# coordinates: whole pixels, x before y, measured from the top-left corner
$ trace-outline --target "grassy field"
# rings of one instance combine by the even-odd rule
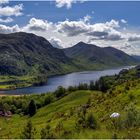
[[[47,123],[51,126],[51,130],[55,135],[56,138],[112,138],[114,131],[113,129],[110,129],[111,120],[110,116],[113,112],[117,112],[121,114],[120,118],[123,120],[125,116],[127,106],[133,103],[139,110],[140,106],[140,101],[139,103],[140,97],[140,80],[136,80],[132,82],[130,82],[131,86],[131,89],[126,89],[127,82],[121,85],[120,85],[113,89],[113,90],[110,95],[110,90],[108,93],[104,93],[97,91],[81,90],[70,93],[59,100],[56,101],[46,106],[39,109],[36,114],[32,117],[26,116],[14,115],[10,118],[0,118],[0,138],[20,138],[20,136],[28,120],[31,119],[32,123],[36,130],[35,138],[40,138],[40,133],[41,129],[45,127]],[[92,112],[97,120],[98,125],[97,129],[84,128],[80,128],[80,132],[76,132],[75,125],[77,119],[77,115],[79,108],[86,105],[89,101],[90,99],[90,105],[91,106],[87,107],[87,113]],[[123,129],[117,132],[117,137],[120,138],[140,138],[140,129],[138,128],[130,128],[126,129]],[[60,135],[56,133],[55,133],[55,129],[58,122],[62,122],[63,124],[63,129],[69,131],[67,132],[70,132],[65,135]],[[16,97],[19,98],[21,97]]]

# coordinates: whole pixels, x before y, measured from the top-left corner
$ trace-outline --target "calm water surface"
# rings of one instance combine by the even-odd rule
[[[118,68],[105,70],[99,71],[91,71],[77,72],[69,74],[59,76],[55,76],[50,78],[48,78],[48,81],[46,85],[42,86],[30,87],[24,88],[13,90],[4,91],[0,91],[0,94],[27,94],[44,93],[51,92],[57,89],[58,86],[62,86],[67,88],[69,86],[74,86],[79,84],[80,83],[88,83],[93,80],[94,81],[98,80],[101,76],[111,75],[118,74],[121,70],[125,68],[126,69],[132,68],[134,66],[126,66],[128,67],[124,67]]]

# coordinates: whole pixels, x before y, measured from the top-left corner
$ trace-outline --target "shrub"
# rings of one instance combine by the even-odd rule
[[[110,118],[111,120],[110,121],[112,122],[109,122],[107,127],[111,130],[113,130],[115,133],[119,131],[123,128],[123,120],[122,122],[121,118]]]
[[[60,86],[58,88],[54,93],[57,98],[61,97],[65,94],[66,90],[64,87]]]
[[[31,100],[28,107],[28,112],[30,116],[33,116],[36,112],[36,105],[34,100]]]
[[[67,90],[70,92],[74,91],[78,90],[77,89],[76,85],[75,87],[71,86],[69,86]]]
[[[24,129],[21,136],[21,139],[34,139],[34,134],[35,136],[36,131],[32,124],[31,120],[30,119],[27,123],[27,124]]]
[[[140,110],[137,109],[134,105],[135,104],[130,104],[126,109],[126,114],[124,124],[126,128],[135,127],[137,127],[138,126],[139,128],[140,124]]]
[[[46,97],[44,101],[44,105],[48,105],[49,104],[53,101],[53,97],[50,95]]]
[[[78,88],[80,90],[88,90],[88,84],[84,83],[79,83]]]
[[[95,118],[92,113],[89,113],[87,116],[86,120],[86,124],[88,128],[95,129],[97,128],[97,122]]]
[[[112,137],[112,139],[117,139],[117,134],[115,132]]]
[[[90,81],[89,88],[91,90],[95,90],[95,86],[94,81]]]
[[[57,126],[56,124],[55,132],[59,134],[59,138],[60,136],[62,133],[62,132],[64,129],[62,121],[61,121],[59,122],[58,122]]]
[[[131,92],[128,96],[130,101],[132,101],[135,97]]]
[[[52,137],[51,132],[50,134],[50,129],[51,129],[50,125],[46,125],[46,127],[42,129],[40,135],[41,135],[41,139],[51,139]]]

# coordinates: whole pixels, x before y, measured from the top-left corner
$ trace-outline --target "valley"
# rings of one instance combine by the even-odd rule
[[[102,139],[140,139],[140,22],[139,18],[140,8],[140,1],[101,1],[79,0],[11,0],[0,0],[0,139],[19,139],[24,140],[33,139],[57,139]]]
[[[45,38],[37,36],[33,34],[29,33],[19,32],[20,33],[4,34],[0,34],[0,90],[12,89],[41,85],[47,82],[47,78],[51,76],[65,74],[73,72],[83,71],[96,70],[100,70],[118,67],[131,65],[135,65],[139,63],[138,59],[132,57],[121,51],[111,47],[105,48],[101,48],[97,46],[81,42],[70,48],[66,49],[58,49],[53,47]]]

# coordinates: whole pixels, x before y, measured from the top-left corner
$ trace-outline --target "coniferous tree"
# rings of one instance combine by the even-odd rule
[[[90,81],[89,89],[91,90],[95,90],[95,86],[94,81]]]
[[[34,139],[34,134],[35,136],[36,131],[32,124],[31,120],[30,119],[27,123],[27,124],[24,129],[21,136],[22,139]]]
[[[98,128],[97,127],[97,122],[95,118],[92,113],[89,113],[87,117],[86,123],[87,121],[87,127],[94,129]]]
[[[36,112],[36,105],[34,100],[31,100],[28,107],[28,112],[30,116],[33,116]]]
[[[64,87],[60,86],[58,88],[54,93],[57,98],[61,97],[65,94],[66,90]]]

